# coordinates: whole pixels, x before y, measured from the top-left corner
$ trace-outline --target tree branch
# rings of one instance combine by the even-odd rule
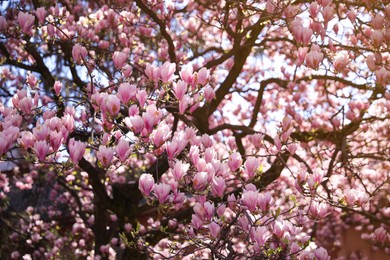
[[[160,19],[158,17],[148,6],[144,4],[144,1],[140,0],[135,0],[135,3],[140,7],[142,11],[146,14],[155,22],[159,25],[161,34],[167,42],[168,44],[168,52],[170,59],[171,62],[176,63],[177,61],[176,57],[175,48],[173,41],[166,29],[166,24]],[[177,65],[175,69],[178,69]]]

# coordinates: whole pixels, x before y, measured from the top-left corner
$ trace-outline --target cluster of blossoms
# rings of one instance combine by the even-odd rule
[[[390,252],[388,191],[389,187],[390,59],[390,8],[379,1],[342,2],[329,0],[319,0],[306,3],[276,0],[235,2],[223,1],[209,5],[199,1],[118,1],[105,2],[81,1],[41,5],[34,2],[10,3],[6,10],[0,10],[0,168],[0,233],[5,242],[0,245],[0,255],[10,259],[53,258],[111,259],[118,258],[198,258],[309,259],[326,260],[340,252],[343,231],[351,227],[361,230],[363,238],[385,253]]]

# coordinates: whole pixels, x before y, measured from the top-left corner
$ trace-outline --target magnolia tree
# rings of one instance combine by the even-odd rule
[[[0,218],[1,232],[0,259],[166,259],[328,259],[343,247],[340,234],[348,227],[358,228],[374,248],[390,253],[389,229],[390,221],[389,191],[390,187],[390,7],[383,1],[334,0],[300,1],[289,0],[243,1],[174,0],[57,1],[26,0],[2,3],[0,21],[0,157]]]

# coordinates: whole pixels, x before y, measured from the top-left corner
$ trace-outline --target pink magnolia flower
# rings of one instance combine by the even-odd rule
[[[280,135],[276,135],[273,139],[274,144],[277,152],[280,152],[282,148],[282,143],[281,143],[282,141],[280,137],[278,136]],[[284,138],[282,139],[286,139],[289,138],[282,135]],[[284,134],[287,133],[286,131]]]
[[[168,125],[164,122],[160,124],[159,125],[154,131],[152,134],[152,140],[154,144],[157,148],[163,145],[165,141],[169,138],[170,133],[170,129]]]
[[[203,226],[203,222],[197,215],[193,214],[192,215],[192,219],[191,221],[192,225],[195,229],[199,229]]]
[[[19,134],[19,128],[14,126],[10,126],[8,127],[2,131],[0,131],[0,154],[6,154],[16,140]]]
[[[105,102],[105,106],[108,112],[111,116],[117,116],[120,110],[120,102],[119,98],[115,95],[108,95],[108,96]]]
[[[28,97],[25,97],[20,100],[19,99],[18,107],[23,113],[27,115],[31,114],[32,110],[34,106],[34,104],[32,99],[29,95]]]
[[[132,105],[131,105],[128,110],[128,114],[130,118],[131,117],[134,116],[139,115],[140,112],[139,109],[138,105],[134,105],[136,104]]]
[[[237,152],[231,154],[228,160],[228,164],[229,168],[232,172],[234,172],[241,167],[242,163],[242,159],[241,155]]]
[[[322,7],[326,7],[326,6],[331,4],[332,2],[332,0],[318,0],[318,2]]]
[[[140,107],[142,108],[145,104],[147,97],[147,93],[144,89],[139,91],[138,91],[136,95],[136,99],[138,100],[139,104]]]
[[[142,117],[144,122],[144,126],[148,134],[152,133],[154,126],[158,124],[162,116],[161,111],[157,110],[156,106],[153,103],[152,105],[148,105],[145,112]]]
[[[210,86],[208,86],[204,88],[204,95],[207,102],[211,102],[215,97],[215,93],[214,89]]]
[[[227,200],[229,209],[234,210],[237,204],[237,200],[234,194],[230,194],[229,196],[228,194]]]
[[[108,49],[110,45],[110,43],[108,41],[102,40],[100,42],[99,40],[98,46],[99,48],[104,49]]]
[[[204,202],[200,200],[200,202],[197,202],[194,206],[193,208],[194,212],[199,219],[206,221],[211,221],[212,217],[213,217],[215,212],[215,208],[214,204],[208,201]]]
[[[62,125],[59,131],[60,132],[64,135],[63,136],[64,140],[67,140],[69,135],[69,132],[64,125]]]
[[[308,51],[308,47],[301,47],[298,49],[297,58],[298,58],[297,61],[297,65],[299,66],[303,64],[306,58]]]
[[[114,152],[113,148],[101,145],[100,144],[99,149],[96,154],[96,155],[98,159],[102,164],[106,168],[112,164],[113,156],[114,156]]]
[[[144,123],[143,119],[139,116],[132,116],[134,117],[129,117],[125,118],[125,122],[126,126],[130,128],[134,133],[135,134],[137,134],[141,133],[144,127]]]
[[[125,231],[128,232],[130,232],[134,229],[133,228],[132,224],[128,223],[127,222],[124,226]]]
[[[59,95],[62,88],[62,83],[59,81],[55,81],[55,83],[53,87],[53,90],[54,88],[56,94]]]
[[[324,172],[319,170],[317,170],[311,175],[309,175],[307,182],[309,186],[310,190],[314,190],[323,182],[324,178]]]
[[[179,99],[179,112],[180,114],[184,114],[184,113],[190,104],[191,100],[186,94],[180,101]]]
[[[212,179],[216,174],[216,170],[214,168],[213,164],[209,163],[208,164],[205,160],[205,166],[203,170],[205,170],[206,171],[208,175],[208,180],[207,180],[211,185]]]
[[[204,202],[203,206],[205,213],[205,220],[210,221],[211,221],[212,217],[213,217],[215,212],[215,208],[214,204],[208,201],[207,201],[205,202]]]
[[[287,150],[289,151],[291,155],[294,155],[296,152],[298,148],[298,145],[296,143],[292,143],[287,146]]]
[[[239,217],[238,221],[238,225],[246,232],[248,231],[250,227],[248,217],[244,215],[243,215]]]
[[[181,80],[180,80],[177,82],[178,83],[173,85],[173,89],[175,97],[179,100],[182,100],[187,91],[187,83]]]
[[[182,177],[186,175],[188,170],[189,170],[190,164],[186,163],[181,162],[183,161],[177,160],[173,169],[173,175],[176,181],[180,181],[182,178]]]
[[[253,228],[250,235],[251,235],[251,239],[255,241],[259,248],[265,245],[271,234],[265,226],[259,226]]]
[[[27,13],[21,12],[19,12],[18,17],[17,19],[23,33],[28,34],[30,34],[33,26],[34,24],[35,18],[34,16]]]
[[[244,191],[257,191],[257,190],[256,186],[252,183],[250,183],[246,185],[245,184]]]
[[[257,149],[262,147],[262,142],[264,138],[264,135],[259,133],[255,134],[254,134],[250,136],[250,140],[252,144],[253,144],[256,149],[257,147]]]
[[[212,221],[209,225],[210,234],[213,238],[217,238],[220,232],[221,228],[218,224],[213,221],[213,223]]]
[[[313,253],[316,259],[319,260],[327,260],[331,259],[327,252],[327,250],[322,247],[315,249]]]
[[[35,137],[31,132],[27,131],[24,131],[20,132],[20,137],[18,139],[18,143],[21,144],[19,145],[25,149],[32,148],[34,145],[35,141]],[[7,139],[3,139],[1,140],[5,140]]]
[[[49,151],[50,147],[50,146],[46,141],[42,140],[40,141],[35,142],[34,147],[33,149],[37,156],[40,161],[44,161]]]
[[[317,2],[312,2],[309,7],[309,12],[311,17],[314,18],[317,16],[319,10],[319,6],[318,6]]]
[[[303,32],[305,29],[302,24],[302,22],[301,18],[296,18],[291,22],[290,29],[291,31],[295,40],[298,42],[302,42],[302,38]]]
[[[126,64],[123,69],[122,72],[123,75],[127,78],[128,78],[132,75],[133,71],[132,66],[131,66],[128,64]],[[110,43],[108,42],[107,42],[108,44]],[[108,49],[108,46],[107,47]]]
[[[67,114],[65,115],[61,118],[62,120],[62,122],[66,128],[69,132],[73,132],[73,131],[75,127],[74,122],[75,124],[73,116],[69,115],[71,114]]]
[[[202,220],[206,220],[206,212],[205,208],[203,204],[199,202],[195,203],[195,204],[193,208],[193,210],[197,217]]]
[[[302,43],[306,45],[308,45],[310,43],[313,32],[313,30],[311,29],[304,28],[302,32]]]
[[[201,137],[201,142],[204,147],[205,148],[212,147],[214,144],[214,142],[209,135],[205,134],[204,133]]]
[[[241,197],[241,199],[243,203],[247,208],[250,211],[255,211],[257,208],[258,202],[258,198],[259,194],[257,191],[249,190],[245,190]]]
[[[80,63],[84,60],[87,55],[87,49],[79,44],[75,44],[73,47],[72,51],[72,55],[74,62],[79,64]]]
[[[366,63],[369,69],[369,70],[373,72],[377,70],[378,67],[375,60],[375,56],[372,54],[368,55],[367,58]]]
[[[103,105],[105,96],[106,95],[103,95],[107,93],[101,93],[95,92],[97,93],[92,94],[91,98],[92,104],[97,111],[102,105]]]
[[[168,159],[172,160],[175,157],[181,153],[185,146],[187,142],[186,140],[174,138],[171,142],[167,142],[166,146],[166,150],[168,158]]]
[[[314,69],[318,68],[319,65],[322,60],[323,60],[324,56],[322,52],[314,50],[314,51],[312,50],[307,54],[306,59],[306,65]]]
[[[119,141],[117,146],[116,147],[116,153],[121,162],[125,162],[129,157],[132,151],[132,150],[129,143],[125,139],[121,138]]]
[[[301,249],[301,248],[297,242],[293,242],[290,247],[290,254],[294,254],[298,253]]]
[[[337,34],[338,34],[339,28],[338,24],[335,24],[333,28],[333,31]]]
[[[277,220],[273,223],[273,227],[272,231],[274,235],[280,239],[282,239],[286,231],[285,222],[284,220],[281,221]]]
[[[149,196],[152,191],[153,191],[155,184],[153,176],[151,174],[143,173],[139,179],[139,188],[143,195],[145,196]]]
[[[258,205],[260,209],[264,212],[266,212],[268,211],[273,200],[272,196],[271,196],[270,192],[265,192],[267,193],[261,193],[258,197]]]
[[[176,69],[176,65],[175,63],[171,63],[167,61],[160,67],[160,77],[163,83],[168,83],[174,79],[174,73]]]
[[[38,83],[38,79],[36,78],[34,74],[30,73],[32,74],[29,74],[27,78],[27,82],[30,87],[30,88],[34,89]]]
[[[384,243],[389,240],[389,235],[386,230],[382,227],[380,227],[375,230],[373,235],[374,235],[375,240],[379,242],[380,243]]]
[[[294,37],[294,41],[295,40],[298,42],[302,42],[302,38],[303,32],[305,29],[300,22],[295,22],[291,23],[291,27],[292,25],[291,31]],[[294,21],[299,21],[297,20],[296,20]]]
[[[182,207],[184,202],[185,202],[186,198],[186,195],[184,193],[180,192],[174,192],[173,197],[174,195],[173,202],[176,210],[178,210]]]
[[[43,7],[39,7],[41,8],[37,8],[37,11],[36,9],[35,13],[38,19],[39,23],[43,24],[45,20],[47,13],[46,9]]]
[[[16,112],[15,110],[11,109],[11,113],[10,114],[4,113],[2,113],[3,118],[2,119],[2,126],[3,130],[7,129],[12,126],[18,127],[22,124],[23,118],[22,116],[17,113],[13,113]]]
[[[205,186],[206,188],[208,176],[207,172],[199,172],[197,173],[196,173],[193,179],[193,185],[195,190],[204,190]]]
[[[364,102],[360,100],[353,100],[355,101],[350,101],[348,104],[348,105],[351,110],[357,110],[359,112],[365,110],[369,108],[369,104],[366,102]]]
[[[226,205],[225,204],[221,204],[217,209],[217,214],[220,218],[221,217],[224,215],[226,209]]]
[[[115,51],[112,57],[114,64],[115,68],[118,69],[122,69],[125,64],[126,61],[128,56],[127,54],[123,52]]]
[[[258,159],[254,157],[251,157],[247,159],[244,164],[244,172],[250,179],[254,177],[260,165],[260,163]]]
[[[324,17],[324,22],[326,23],[333,19],[335,12],[334,8],[332,7],[334,6],[328,5],[324,7],[322,11],[323,19]]]
[[[19,105],[19,101],[24,98],[27,97],[27,91],[24,89],[20,90],[18,90],[16,94],[13,96],[12,101],[13,106],[17,108]]]
[[[194,165],[198,165],[200,158],[199,151],[199,147],[193,144],[192,143],[190,149],[189,153],[189,157]]]
[[[157,83],[160,77],[160,69],[155,67],[155,66],[148,63],[146,66],[145,71],[146,76],[152,81],[156,83]]]
[[[207,163],[210,163],[215,159],[216,153],[213,147],[208,147],[210,148],[206,148],[204,154],[204,158]]]
[[[347,12],[347,16],[349,20],[353,23],[355,20],[357,15],[355,11],[354,10],[350,10]]]
[[[193,72],[193,67],[190,65],[186,65],[185,67],[184,65],[180,72],[180,76],[183,81],[188,84],[191,84],[193,80],[194,77]],[[180,99],[179,97],[178,99]]]
[[[226,185],[225,181],[223,177],[219,176],[220,177],[214,177],[211,183],[211,191],[213,195],[213,196],[222,198],[224,194],[225,188],[226,190]]]
[[[137,89],[135,85],[128,83],[123,83],[119,85],[118,92],[117,96],[123,104],[127,104],[129,101],[134,99],[136,95],[137,91]]]
[[[50,37],[54,37],[55,36],[57,32],[57,28],[55,28],[52,24],[48,24],[47,27],[47,32]]]
[[[17,251],[13,251],[11,254],[11,259],[19,259],[21,256],[21,254]]]
[[[319,218],[322,219],[329,215],[331,213],[331,209],[329,205],[325,203],[313,201],[310,206],[309,209],[310,214],[315,218]]]
[[[53,151],[57,151],[61,145],[63,140],[63,136],[61,132],[53,131],[50,132],[49,138],[50,144],[53,149]]]
[[[287,115],[283,118],[282,123],[282,129],[285,131],[287,131],[291,125],[292,121],[292,118],[289,116]]]
[[[163,183],[158,183],[160,184],[155,185],[154,192],[155,195],[159,201],[160,204],[163,204],[168,198],[169,194],[171,190],[171,186],[167,184]]]
[[[386,69],[383,66],[382,68],[376,71],[375,70],[376,82],[379,84],[383,86],[386,86],[390,81],[390,72]]]
[[[382,29],[384,21],[384,16],[378,13],[379,14],[377,14],[372,18],[371,23],[372,28],[378,30]]]
[[[2,141],[1,143],[0,141],[0,155],[2,155],[6,154],[11,147],[12,146],[12,142],[4,132],[0,132],[0,137]]]
[[[186,127],[184,130],[184,138],[191,141],[192,140],[196,138],[197,131],[192,127]]]
[[[197,84],[199,84],[203,86],[205,86],[207,83],[209,79],[210,73],[209,75],[209,70],[205,68],[200,69],[195,75],[196,80],[197,78]]]
[[[349,189],[351,190],[347,190],[344,194],[345,195],[344,198],[347,204],[347,205],[352,206],[356,205],[361,206],[366,202],[367,202],[369,198],[367,194],[364,192],[359,190],[353,189]]]
[[[70,157],[72,161],[76,166],[83,156],[87,145],[84,143],[80,141],[77,141],[73,138],[71,138],[68,143],[68,148]]]
[[[36,139],[40,141],[42,140],[46,140],[47,136],[48,137],[50,130],[45,124],[43,125],[38,125],[34,128],[33,129],[33,133]]]
[[[381,30],[374,30],[371,35],[370,37],[373,45],[374,47],[378,48],[382,45],[383,39],[383,34]]]
[[[349,59],[350,60],[347,52],[345,51],[340,51],[342,52],[338,52],[336,56],[333,64],[336,71],[343,71],[348,63],[349,63]]]

